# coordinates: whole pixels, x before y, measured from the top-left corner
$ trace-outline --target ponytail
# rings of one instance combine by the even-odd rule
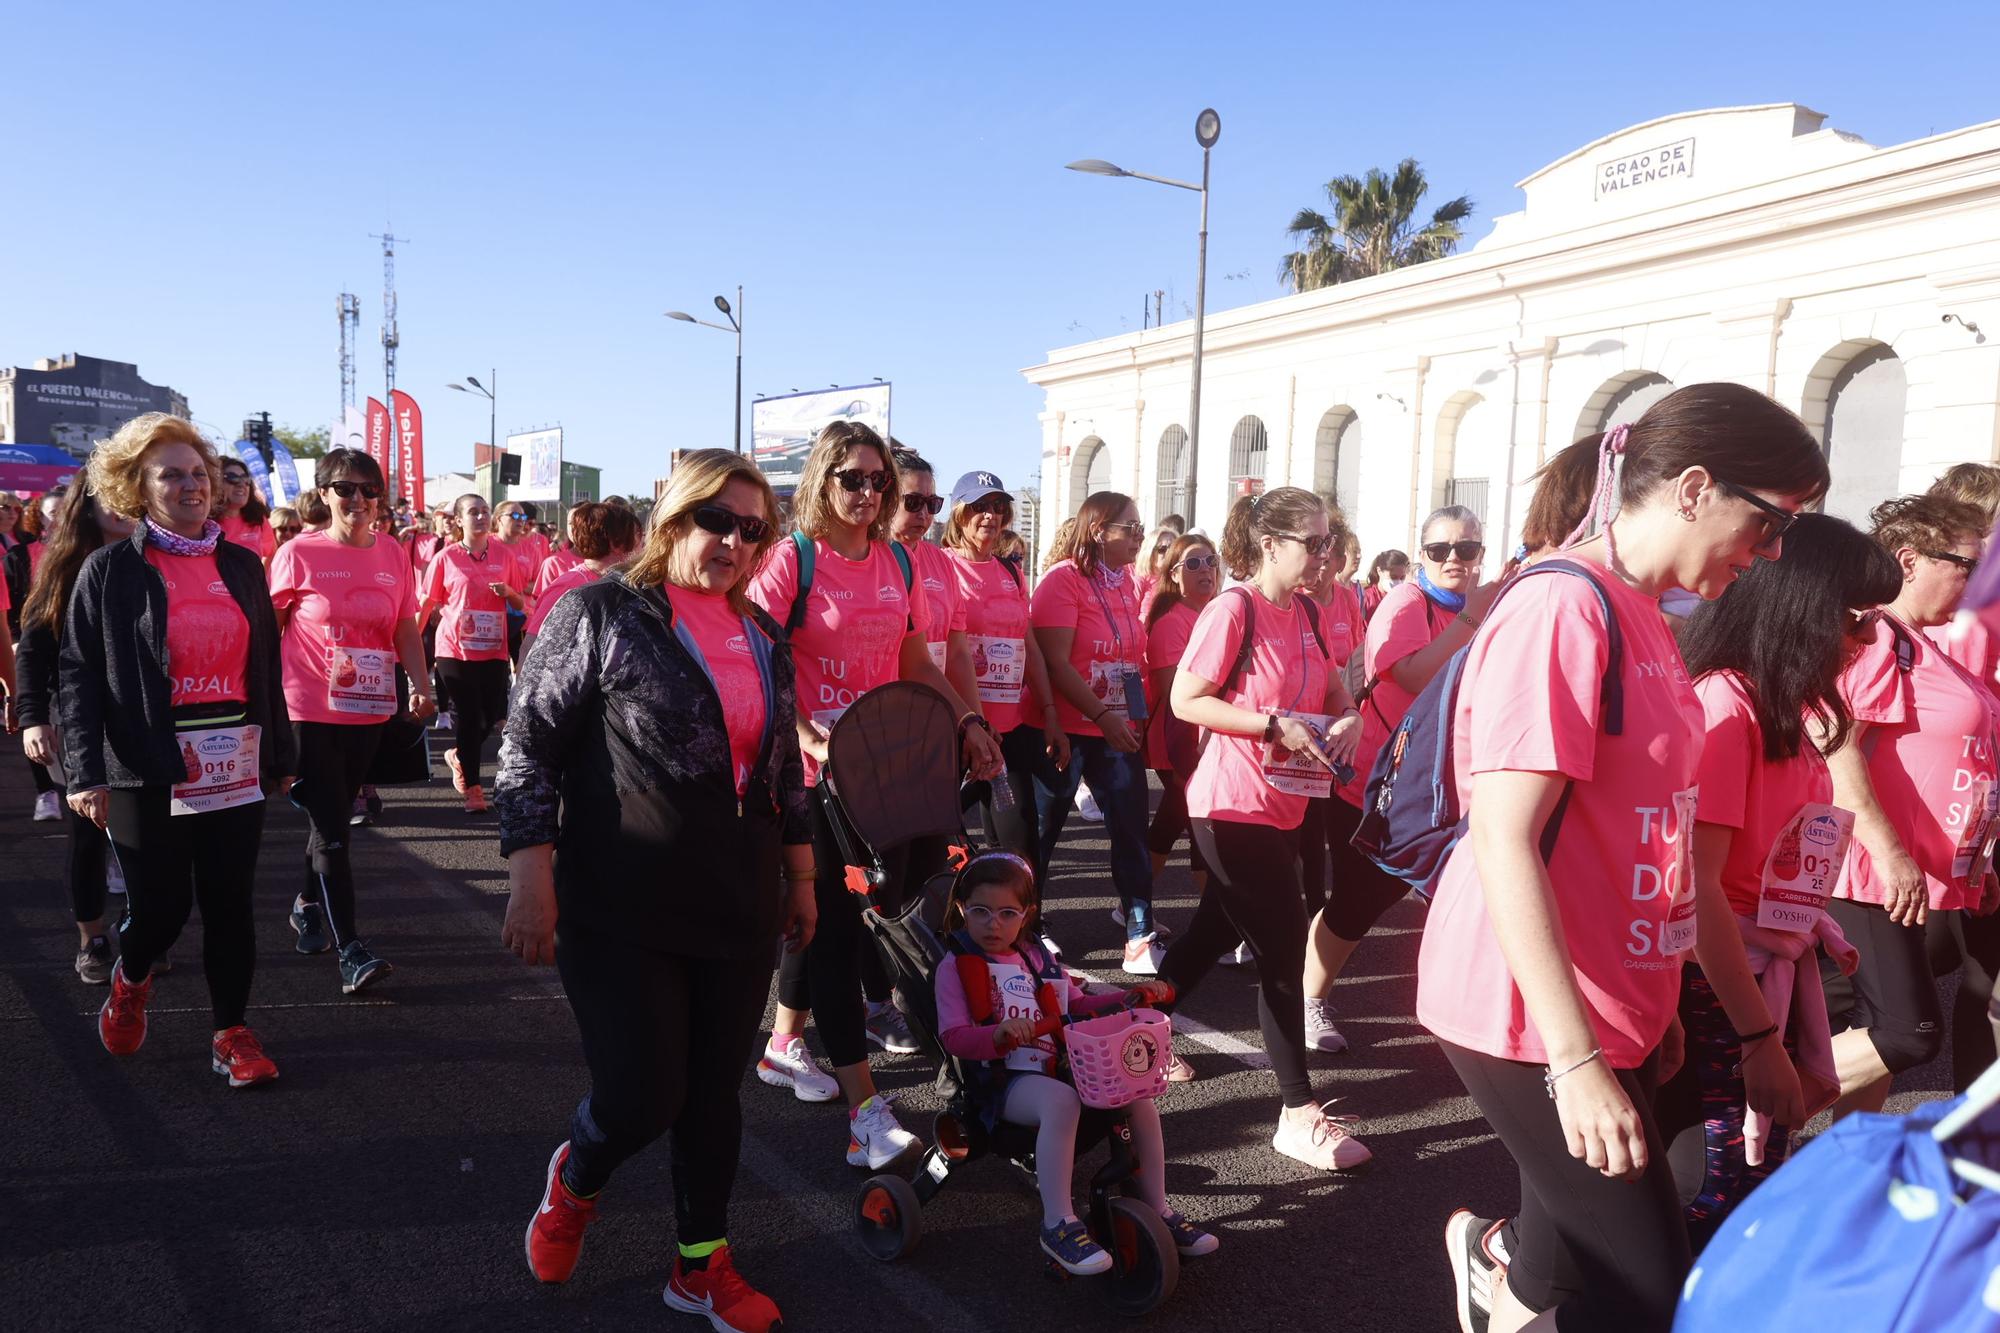
[[[1220,553],[1232,576],[1241,581],[1249,580],[1262,565],[1261,537],[1298,537],[1313,517],[1327,514],[1326,503],[1312,491],[1286,486],[1254,496],[1239,497],[1232,506],[1226,520],[1221,540]]]

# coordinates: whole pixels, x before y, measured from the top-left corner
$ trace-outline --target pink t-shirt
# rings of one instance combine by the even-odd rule
[[[664,588],[674,612],[677,627],[685,628],[695,641],[721,703],[729,740],[737,794],[744,795],[758,758],[766,722],[765,695],[748,636],[762,633],[751,620],[732,611],[725,596],[706,594],[667,584]]]
[[[1276,709],[1316,714],[1324,710],[1328,667],[1297,599],[1283,610],[1247,585],[1214,597],[1198,616],[1178,668],[1216,684],[1225,680],[1240,651],[1249,597],[1257,598],[1254,647],[1239,682],[1220,696],[1229,703],[1264,713]],[[1188,815],[1292,829],[1301,824],[1310,798],[1276,789],[1264,778],[1267,747],[1260,738],[1212,732],[1186,788]]]
[[[1472,642],[1457,703],[1454,738],[1462,801],[1469,798],[1472,775],[1505,770],[1560,774],[1574,780],[1549,865],[1549,876],[1575,980],[1606,1058],[1615,1069],[1635,1068],[1656,1048],[1678,1006],[1681,954],[1662,950],[1669,914],[1676,901],[1692,908],[1693,876],[1690,829],[1703,736],[1703,709],[1656,603],[1596,566],[1622,633],[1623,731],[1615,737],[1600,733],[1600,681],[1608,656],[1608,630],[1595,594],[1578,578],[1547,573],[1509,591]],[[1423,1025],[1445,1041],[1504,1059],[1545,1064],[1548,1054],[1496,940],[1470,837],[1458,841],[1441,876],[1420,949],[1417,1015]]]
[[[251,527],[240,514],[226,516],[219,520],[224,539],[243,546],[255,552],[267,562],[275,555],[277,548],[275,533],[267,522]]]
[[[1071,561],[1062,561],[1046,571],[1031,597],[1031,618],[1034,628],[1067,628],[1075,630],[1068,661],[1101,704],[1122,716],[1127,712],[1123,672],[1141,673],[1146,638],[1128,568],[1087,575]],[[1060,691],[1056,691],[1059,722],[1066,733],[1090,736],[1103,734],[1101,726],[1085,717]]]
[[[580,562],[549,582],[538,594],[524,624],[524,636],[539,634],[542,625],[563,594],[575,588],[586,586],[602,577],[598,571]]]
[[[872,542],[867,557],[857,561],[841,556],[823,539],[816,542],[814,576],[803,621],[791,635],[799,712],[829,732],[839,717],[862,693],[900,677],[900,650],[904,637],[927,626],[926,603],[920,583],[907,590],[902,570],[887,542]],[[749,596],[780,624],[787,624],[798,589],[798,550],[788,538],[775,545],[749,584]],[[819,763],[809,754],[804,756],[805,781],[816,786]]]
[[[997,559],[974,561],[955,552],[946,552],[957,582],[957,626],[965,633],[980,691],[979,707],[987,722],[1001,735],[1035,718],[1027,682],[1029,604],[1024,581]]]
[[[1417,696],[1398,685],[1388,669],[1412,653],[1428,647],[1449,624],[1454,614],[1432,604],[1415,583],[1406,583],[1388,591],[1366,622],[1364,662],[1367,680],[1376,682],[1370,698],[1359,706],[1363,725],[1354,761],[1355,781],[1335,792],[1350,804],[1360,807],[1364,785],[1379,753]]]
[[[1135,575],[1134,588],[1138,601],[1140,618],[1142,624],[1147,620],[1154,600],[1163,581],[1156,575]]]
[[[2000,694],[2000,604],[1981,609],[1963,622],[1957,617],[1943,625],[1926,629],[1924,633],[1972,676],[1986,684],[1989,690]]]
[[[247,701],[246,672],[250,635],[248,620],[223,581],[213,555],[176,556],[149,544],[144,556],[165,580],[168,608],[167,645],[170,700],[172,707]]]
[[[582,564],[582,558],[569,548],[549,554],[541,563],[536,573],[532,591],[538,600],[552,584],[564,574]]]
[[[949,631],[965,632],[966,620],[953,559],[941,547],[921,540],[904,548],[911,559],[914,579],[923,587],[928,616],[925,632],[926,643],[934,662],[942,669]]]
[[[534,581],[542,563],[549,554],[549,541],[538,532],[529,532],[510,544],[494,536],[493,544],[505,547],[514,559],[521,581],[511,584],[519,591],[532,594]]]
[[[1764,740],[1749,690],[1743,678],[1733,671],[1717,671],[1703,676],[1693,685],[1703,707],[1706,731],[1698,778],[1697,821],[1736,829],[1720,880],[1735,913],[1755,919],[1767,860],[1776,840],[1807,803],[1832,803],[1832,782],[1825,761],[1809,741],[1803,743],[1798,757],[1773,762],[1764,758]]]
[[[1856,720],[1870,724],[1862,742],[1875,795],[1905,848],[1926,876],[1931,911],[1976,905],[1981,894],[1981,844],[1991,836],[1986,813],[1995,784],[1994,739],[1999,706],[1988,689],[1923,635],[1903,627],[1914,648],[1911,671],[1905,673],[1897,666],[1894,634],[1885,611],[1872,638],[1850,662],[1840,679],[1841,692]],[[1879,905],[1886,897],[1866,847],[1856,837],[1835,896]]]
[[[426,605],[442,606],[435,639],[436,656],[463,661],[507,660],[506,600],[487,587],[496,582],[515,587],[513,556],[500,542],[489,540],[482,555],[474,556],[463,543],[453,542],[440,548],[426,571],[419,589]]]
[[[1336,581],[1326,601],[1321,604],[1325,612],[1321,620],[1321,629],[1332,664],[1343,670],[1365,641],[1366,622],[1362,614],[1358,596],[1349,585]]]
[[[1172,767],[1167,750],[1167,729],[1163,720],[1171,709],[1171,699],[1154,694],[1153,672],[1168,667],[1178,669],[1197,620],[1196,609],[1184,599],[1177,602],[1148,627],[1144,667],[1146,675],[1149,704],[1153,719],[1146,732],[1143,753],[1148,767],[1164,772]]]
[[[294,721],[343,724],[375,724],[395,712],[396,627],[416,615],[415,577],[399,544],[378,536],[366,549],[348,546],[324,531],[308,531],[284,545],[273,559],[269,572],[273,607],[291,612],[281,643],[283,681],[288,711]]]

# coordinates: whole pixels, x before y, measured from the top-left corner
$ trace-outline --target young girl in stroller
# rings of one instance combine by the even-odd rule
[[[1036,1025],[1052,1014],[1091,1014],[1109,1011],[1138,999],[1150,1003],[1171,999],[1171,988],[1160,980],[1141,980],[1129,992],[1091,995],[1042,947],[1034,928],[1038,899],[1032,871],[1025,859],[1007,850],[975,854],[960,875],[942,920],[951,957],[937,969],[934,981],[940,1044],[965,1064],[971,1107],[990,1130],[1000,1121],[1036,1128],[1035,1173],[1043,1208],[1040,1248],[1072,1275],[1098,1274],[1113,1265],[1074,1210],[1072,1183],[1078,1133],[1084,1117],[1108,1114],[1084,1108],[1073,1085],[1064,1078],[1057,1036],[1037,1036]],[[1214,1253],[1219,1242],[1170,1206],[1164,1191],[1164,1150],[1158,1111],[1152,1099],[1141,1098],[1125,1106],[1140,1167],[1134,1186],[1145,1203],[1159,1212],[1183,1257]]]

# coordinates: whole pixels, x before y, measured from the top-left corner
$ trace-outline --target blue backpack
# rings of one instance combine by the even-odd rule
[[[1466,830],[1466,816],[1459,808],[1452,743],[1453,720],[1469,644],[1457,652],[1418,695],[1377,756],[1363,790],[1362,817],[1350,844],[1383,870],[1405,881],[1427,902],[1454,846]],[[1622,734],[1622,638],[1616,614],[1597,578],[1576,562],[1554,559],[1525,568],[1503,587],[1487,614],[1489,619],[1505,595],[1529,577],[1559,574],[1582,578],[1594,591],[1609,628],[1607,661],[1602,678],[1600,716],[1604,735]],[[1539,841],[1543,860],[1548,861],[1574,784],[1567,785]]]

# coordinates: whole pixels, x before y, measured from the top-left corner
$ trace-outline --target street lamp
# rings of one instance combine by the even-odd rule
[[[488,506],[497,505],[501,463],[505,453],[497,438],[497,371],[489,369],[489,377],[494,387],[490,388],[471,375],[465,377],[465,383],[452,382],[447,385],[449,389],[485,396],[489,401],[489,447],[492,451],[490,462]]]
[[[1196,505],[1205,299],[1206,250],[1208,230],[1210,151],[1219,138],[1221,120],[1212,108],[1202,110],[1197,119],[1194,136],[1203,150],[1203,170],[1200,184],[1124,169],[1102,159],[1085,159],[1068,164],[1068,169],[1094,175],[1135,178],[1200,193],[1201,201],[1198,255],[1197,295],[1192,354],[1188,456],[1187,508],[1190,522],[1198,522]]]
[[[739,284],[737,300],[734,309],[726,298],[720,295],[714,296],[714,305],[730,322],[725,326],[698,319],[682,311],[665,311],[666,317],[726,332],[733,332],[736,340],[736,379],[734,400],[735,428],[734,452],[742,454],[742,367],[743,329],[740,320],[743,309],[743,289]]]

